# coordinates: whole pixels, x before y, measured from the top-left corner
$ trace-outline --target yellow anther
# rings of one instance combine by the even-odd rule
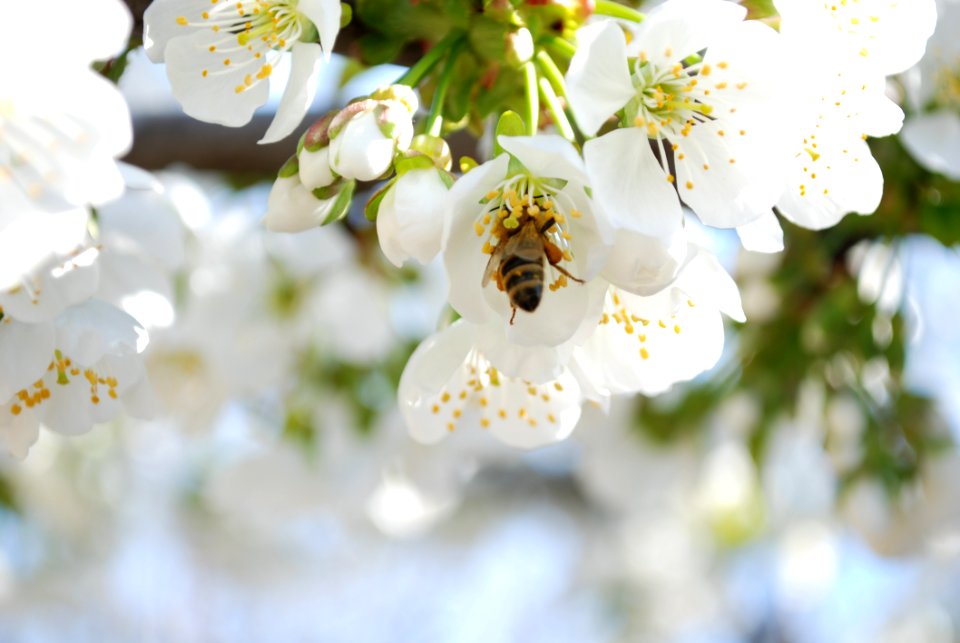
[[[648,350],[644,347],[643,347],[639,350],[642,359],[646,360],[649,358],[649,354]]]

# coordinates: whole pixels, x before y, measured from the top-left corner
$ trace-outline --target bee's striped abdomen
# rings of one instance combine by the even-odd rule
[[[543,261],[542,257],[537,260],[528,259],[518,256],[513,256],[502,263],[500,267],[501,282],[504,286],[510,301],[513,305],[527,312],[533,312],[538,306],[542,297],[544,274]]]

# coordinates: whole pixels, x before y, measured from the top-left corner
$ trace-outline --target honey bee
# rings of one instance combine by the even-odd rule
[[[561,273],[575,282],[583,284],[583,280],[576,278],[558,263],[564,258],[562,250],[548,239],[545,235],[557,222],[552,216],[539,226],[535,218],[530,217],[511,230],[504,228],[487,264],[481,284],[484,288],[495,275],[498,288],[506,292],[513,311],[510,321],[513,325],[518,308],[531,313],[536,310],[542,300],[544,281],[544,258]]]

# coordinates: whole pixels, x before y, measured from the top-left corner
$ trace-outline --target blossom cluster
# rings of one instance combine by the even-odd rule
[[[0,450],[22,458],[37,438],[40,425],[73,436],[125,412],[142,418],[153,412],[153,400],[141,359],[148,340],[145,325],[169,322],[170,272],[175,265],[180,247],[178,223],[155,180],[149,174],[114,161],[131,146],[131,118],[119,90],[91,68],[92,61],[111,57],[126,47],[132,23],[128,9],[118,0],[96,0],[81,9],[76,3],[45,0],[43,10],[61,16],[51,36],[58,46],[36,52],[32,67],[13,64],[5,78],[0,116],[0,330]],[[10,61],[32,47],[23,34],[9,29],[0,47]]]
[[[398,399],[414,437],[432,443],[464,425],[486,429],[508,444],[530,448],[563,439],[575,428],[585,400],[605,405],[612,394],[658,394],[715,366],[723,351],[723,315],[745,322],[736,285],[712,253],[695,240],[696,224],[736,230],[745,249],[772,253],[784,248],[778,214],[801,227],[820,229],[834,225],[847,213],[869,214],[879,206],[884,179],[865,139],[896,133],[904,113],[885,93],[886,77],[903,71],[918,61],[935,24],[934,2],[832,5],[779,0],[779,31],[746,16],[746,8],[723,0],[669,0],[637,20],[600,16],[579,28],[564,78],[544,73],[540,93],[547,103],[561,94],[568,109],[551,111],[555,126],[542,128],[508,111],[493,130],[494,156],[483,165],[467,164],[455,183],[433,108],[417,144],[411,144],[417,103],[405,85],[394,85],[312,125],[275,185],[266,222],[274,230],[303,229],[343,216],[346,205],[337,205],[337,182],[392,178],[369,202],[383,252],[396,266],[411,258],[425,264],[439,254],[448,280],[448,303],[459,319],[425,341],[411,357],[400,383]]]

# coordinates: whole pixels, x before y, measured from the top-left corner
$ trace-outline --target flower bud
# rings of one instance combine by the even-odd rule
[[[382,251],[391,262],[399,268],[411,256],[424,265],[428,263],[440,252],[442,237],[443,205],[447,197],[448,186],[443,171],[433,167],[411,170],[403,174],[389,187],[380,204],[377,219],[377,232]]]
[[[330,142],[329,163],[334,172],[346,178],[367,181],[375,180],[390,170],[396,152],[408,149],[413,135],[413,116],[418,106],[416,95],[407,86],[393,86],[375,91],[371,98],[359,101],[347,106],[333,120],[329,129]]]
[[[322,225],[328,221],[339,199],[340,191],[334,185],[312,191],[301,182],[299,175],[299,164],[296,157],[292,157],[281,169],[268,197],[267,212],[263,222],[268,229],[275,232],[298,232]],[[319,197],[316,193],[323,193]]]
[[[301,183],[309,190],[325,187],[333,183],[337,177],[332,171],[329,161],[329,127],[338,112],[331,112],[319,119],[304,133],[298,153],[299,175]]]

